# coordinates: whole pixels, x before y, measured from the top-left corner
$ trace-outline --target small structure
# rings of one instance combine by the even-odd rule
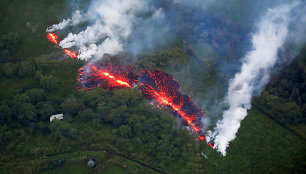
[[[209,158],[205,155],[207,154],[204,154],[202,151],[201,154],[201,155],[205,157],[206,159]]]
[[[90,167],[91,168],[95,166],[95,164],[94,160],[89,160],[87,164],[89,168]]]
[[[61,120],[63,119],[63,112],[62,114],[52,115],[50,118],[50,122],[54,120],[54,119]]]

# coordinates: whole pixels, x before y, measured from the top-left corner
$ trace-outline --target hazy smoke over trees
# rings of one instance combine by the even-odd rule
[[[77,28],[82,28],[82,23],[86,23],[86,27],[78,32],[74,33],[70,33],[58,44],[63,48],[69,48],[76,47],[79,51],[79,59],[100,58],[106,53],[114,55],[126,50],[125,49],[129,44],[133,44],[134,42],[139,42],[136,46],[134,43],[134,49],[138,51],[143,50],[138,47],[148,47],[153,46],[154,37],[158,37],[167,31],[167,27],[158,28],[161,23],[163,23],[163,14],[162,10],[156,9],[150,5],[149,1],[135,0],[126,1],[122,0],[111,0],[99,1],[91,1],[91,5],[85,13],[83,13],[78,10],[75,11],[70,19],[65,19],[58,24],[53,25],[47,29],[47,32],[53,32],[58,30],[62,30],[70,26]],[[137,33],[132,33],[138,30],[146,30],[145,35],[141,35],[144,42],[140,44]]]
[[[296,3],[289,5],[284,5],[268,10],[267,14],[262,19],[258,25],[258,31],[253,35],[252,40],[253,49],[247,53],[243,59],[243,63],[241,68],[241,72],[235,74],[234,78],[230,80],[230,82],[225,102],[229,104],[229,109],[223,112],[223,119],[218,122],[216,129],[215,146],[224,156],[226,153],[226,149],[230,142],[235,138],[241,122],[247,114],[247,110],[251,108],[251,102],[252,96],[263,88],[267,83],[269,79],[269,71],[273,66],[277,60],[278,49],[282,46],[288,33],[289,14],[293,7],[294,7],[298,4]]]
[[[251,100],[253,95],[259,94],[269,80],[269,73],[278,60],[279,49],[282,49],[284,44],[293,43],[296,53],[301,45],[305,44],[306,36],[306,17],[305,12],[306,6],[304,1],[295,1],[290,3],[285,0],[260,0],[256,1],[250,0],[192,0],[188,1],[182,0],[128,0],[92,0],[86,9],[78,9],[74,11],[71,17],[47,28],[47,32],[68,32],[59,44],[63,48],[74,48],[78,50],[80,59],[98,60],[105,54],[115,55],[123,52],[135,55],[148,51],[155,51],[159,48],[163,48],[169,45],[173,38],[179,38],[180,44],[194,60],[196,66],[192,65],[190,76],[203,84],[193,84],[195,90],[199,90],[194,97],[208,108],[207,117],[203,120],[210,129],[214,129],[208,139],[215,139],[215,146],[224,156],[230,141],[234,140],[242,120],[247,116],[247,110],[252,107]],[[216,77],[222,83],[213,83],[206,92],[201,91],[204,81],[199,74],[205,74],[209,70],[208,65],[202,62],[208,62],[214,65]]]

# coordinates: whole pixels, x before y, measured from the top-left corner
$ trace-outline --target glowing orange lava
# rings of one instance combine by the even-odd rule
[[[167,97],[153,90],[152,90],[155,95],[155,99],[158,101],[159,105],[164,105],[169,106],[174,110],[181,116],[182,116],[187,123],[187,124],[191,126],[193,130],[197,133],[201,130],[200,129],[192,123],[194,119],[191,115],[187,115],[185,112],[181,111],[181,106],[176,105],[171,102],[171,98],[169,97]],[[201,140],[203,140],[206,138],[204,137],[199,136],[200,141]]]
[[[132,88],[131,82],[129,79],[129,74],[124,68],[116,66],[112,66],[96,65],[91,64],[86,66],[85,66],[79,70],[79,72],[78,81],[82,89],[83,88],[91,89],[99,87],[110,89],[119,88]]]
[[[205,115],[202,110],[195,106],[191,101],[190,97],[184,95],[179,92],[179,86],[178,81],[174,80],[173,76],[158,70],[152,72],[150,71],[145,71],[140,75],[138,83],[141,91],[146,98],[152,101],[154,101],[151,103],[159,107],[161,106],[165,106],[169,107],[180,116],[184,119],[191,129],[198,135],[200,140],[205,140],[205,136],[203,136],[202,130],[203,126],[201,120],[201,118]]]
[[[78,54],[67,49],[64,49],[65,53],[69,56],[73,58],[75,58],[79,55]]]
[[[188,117],[186,113],[180,110],[181,108],[181,106],[173,104],[170,100],[171,100],[171,98],[161,94],[153,90],[152,89],[153,93],[157,96],[155,97],[160,105],[165,105],[169,106],[174,110],[179,113],[180,117],[181,116],[187,121],[188,125],[191,125],[193,120],[193,119]],[[196,131],[197,133],[198,129],[196,128],[194,128]]]
[[[56,35],[53,33],[49,33],[47,36],[48,40],[53,43],[58,44],[58,40],[57,35]]]
[[[94,70],[96,75],[97,75],[97,77],[103,78],[107,78],[111,80],[111,81],[116,83],[120,85],[121,86],[130,87],[130,88],[132,87],[129,83],[119,79],[116,79],[114,76],[107,72],[102,70],[98,70],[96,66],[92,65],[89,66]]]
[[[172,109],[173,113],[177,114],[183,118],[186,122],[191,130],[196,133],[201,141],[205,140],[203,129],[204,127],[200,119],[205,115],[203,111],[199,108],[194,105],[189,96],[185,96],[178,91],[180,87],[178,83],[172,75],[163,72],[159,70],[153,71],[144,71],[139,75],[134,74],[132,71],[117,66],[101,65],[98,66],[90,64],[89,66],[85,66],[79,69],[79,73],[78,80],[80,86],[78,87],[79,89],[84,88],[91,89],[101,87],[109,89],[120,88],[126,88],[124,87],[132,88],[131,84],[135,83],[139,85],[139,88],[144,96],[146,98],[151,101],[151,103],[157,106],[157,107],[166,106]],[[49,33],[47,37],[49,41],[55,44],[58,44],[58,39],[57,35],[53,33]],[[67,49],[64,49],[64,52],[69,56],[73,58],[79,57],[77,53]],[[214,148],[213,147],[212,143],[208,143],[210,147]]]
[[[172,75],[165,73],[160,70],[150,71],[144,71],[139,74],[134,74],[130,69],[123,66],[121,67],[109,65],[94,65],[90,64],[90,65],[85,66],[79,70],[79,74],[78,81],[81,86],[80,89],[83,88],[91,89],[100,87],[108,89],[121,88],[131,88],[133,83],[137,84],[143,95],[154,105],[160,108],[165,106],[171,109],[171,112],[176,116],[181,119],[188,128],[198,136],[197,140],[205,141],[204,131],[204,126],[202,122],[202,119],[205,115],[203,111],[199,108],[192,102],[190,97],[182,94],[179,91],[180,86],[179,85]],[[211,148],[214,145],[208,143]]]

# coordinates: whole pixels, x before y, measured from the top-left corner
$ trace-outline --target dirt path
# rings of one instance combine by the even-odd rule
[[[142,166],[150,169],[158,173],[166,174],[168,173],[156,168],[144,163],[130,157],[123,154],[111,151],[107,149],[102,149],[96,148],[98,149],[93,149],[90,151],[96,151],[94,152],[100,151],[104,151],[110,154],[114,154],[116,155],[124,158],[134,162]]]
[[[100,152],[102,151],[107,153],[110,158],[112,155],[116,155],[139,164],[139,165],[152,170],[157,173],[166,174],[168,174],[168,172],[163,171],[160,169],[156,168],[138,160],[132,158],[128,156],[121,153],[116,152],[106,148],[85,148],[78,151],[69,151],[57,153],[52,154],[48,154],[35,157],[31,158],[29,158],[15,159],[14,163],[19,163],[27,161],[32,160],[43,157],[43,156],[48,157],[54,157],[60,155],[69,154],[67,153],[82,152]],[[8,160],[7,162],[9,162]]]

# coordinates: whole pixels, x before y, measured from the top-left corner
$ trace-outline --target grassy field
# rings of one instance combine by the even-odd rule
[[[236,138],[230,145],[227,151],[227,157],[220,157],[220,155],[211,149],[207,154],[210,165],[208,173],[303,173],[304,171],[295,171],[295,166],[304,166],[304,170],[305,170],[306,158],[306,142],[282,127],[255,109],[251,109],[245,120],[243,121]]]
[[[89,174],[91,173],[89,169],[86,166],[86,164],[78,162],[76,163],[72,163],[66,164],[58,169],[56,170],[51,170],[43,173],[46,174],[65,174],[69,173],[78,174]]]

